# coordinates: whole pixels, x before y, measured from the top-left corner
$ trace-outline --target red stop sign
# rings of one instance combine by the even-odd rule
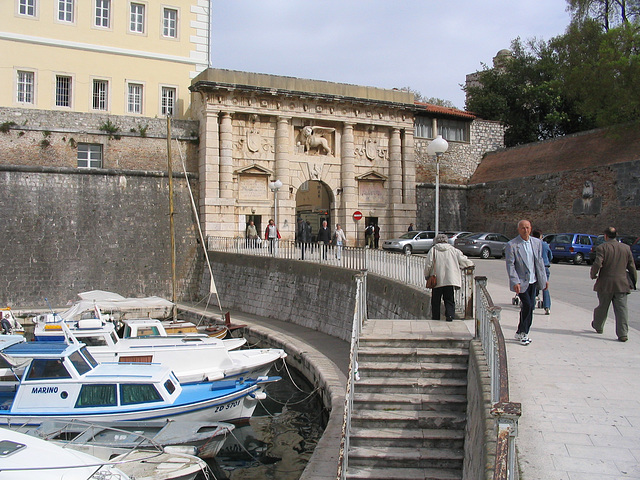
[[[355,211],[353,214],[353,219],[357,221],[362,219],[363,216],[361,212],[359,211]]]

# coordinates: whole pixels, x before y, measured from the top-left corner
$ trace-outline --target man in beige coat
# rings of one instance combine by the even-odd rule
[[[628,323],[627,296],[630,292],[629,274],[635,284],[637,280],[637,274],[632,254],[629,246],[616,240],[617,233],[615,228],[609,227],[604,232],[605,241],[596,248],[596,257],[590,271],[591,278],[596,280],[593,290],[597,292],[599,304],[594,310],[592,326],[597,333],[602,334],[608,313],[609,305],[613,303],[616,325],[616,334],[619,341],[624,342],[628,341]]]

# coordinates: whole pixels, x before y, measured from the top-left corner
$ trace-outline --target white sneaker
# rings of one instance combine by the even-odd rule
[[[514,338],[519,341],[522,339],[524,334],[520,333],[515,333]]]
[[[522,335],[521,333],[520,343],[525,346],[530,344],[531,343],[531,339],[527,336],[529,335],[523,333]]]

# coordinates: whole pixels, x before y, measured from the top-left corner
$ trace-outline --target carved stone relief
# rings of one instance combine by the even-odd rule
[[[297,145],[302,146],[302,152],[311,155],[333,155],[333,147],[335,143],[335,129],[333,128],[317,126],[303,126],[299,131],[297,137],[298,138]]]
[[[574,215],[597,215],[601,213],[602,207],[602,197],[594,197],[594,185],[589,179],[584,182],[582,193],[582,198],[574,200],[573,207],[573,211]]]

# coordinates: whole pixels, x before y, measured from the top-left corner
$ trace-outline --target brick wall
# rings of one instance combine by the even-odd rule
[[[46,307],[45,298],[54,306],[62,306],[76,299],[76,294],[82,291],[98,289],[113,291],[125,296],[142,296],[155,295],[171,298],[172,287],[170,259],[168,180],[166,175],[118,170],[84,170],[46,167],[0,167],[0,222],[4,228],[0,249],[0,305]],[[194,280],[200,281],[202,262],[185,179],[178,177],[174,183],[174,199],[177,261],[180,297],[188,299]],[[192,180],[192,189],[197,193],[196,183]]]

